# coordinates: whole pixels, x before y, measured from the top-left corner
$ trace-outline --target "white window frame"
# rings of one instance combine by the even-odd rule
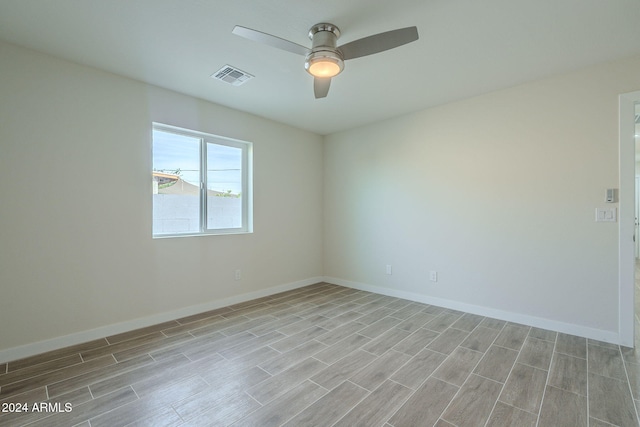
[[[252,171],[253,167],[252,154],[252,143],[244,141],[160,123],[153,122],[151,129],[200,139],[200,162],[199,231],[190,231],[182,233],[166,233],[156,234],[152,232],[154,238],[181,237],[212,235],[245,234],[253,232],[253,220]],[[211,229],[207,227],[207,151],[208,143],[241,149],[241,181],[241,227]]]

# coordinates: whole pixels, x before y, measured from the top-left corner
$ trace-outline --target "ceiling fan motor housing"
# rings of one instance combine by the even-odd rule
[[[337,48],[337,40],[340,35],[340,30],[334,24],[322,23],[313,26],[309,32],[309,37],[312,41],[312,47],[310,52],[305,59],[305,68],[308,72],[316,77],[323,77],[330,78],[340,73],[344,68],[344,63],[343,56]]]

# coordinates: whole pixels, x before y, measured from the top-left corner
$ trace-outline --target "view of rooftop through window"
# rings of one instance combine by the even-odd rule
[[[153,129],[153,168],[154,172],[176,175],[184,181],[192,185],[199,186],[200,180],[200,138]],[[207,144],[207,189],[226,194],[239,195],[242,189],[241,168],[242,150],[234,147],[214,144]]]

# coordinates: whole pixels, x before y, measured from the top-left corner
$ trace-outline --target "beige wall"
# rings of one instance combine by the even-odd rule
[[[111,332],[150,322],[208,304],[224,303],[250,295],[273,292],[274,287],[297,286],[322,279],[322,137],[193,98],[5,44],[0,44],[0,251],[0,350],[20,349],[4,356],[8,357],[91,337],[92,333]],[[254,234],[164,239],[151,239],[151,121],[155,121],[253,142],[254,158]],[[67,341],[59,340],[40,347],[32,344],[71,335]],[[233,272],[242,268],[242,280],[236,281]]]
[[[605,189],[619,187],[618,150],[618,94],[640,89],[640,57],[599,66],[526,84],[330,136],[325,140],[325,274],[331,281],[550,328],[613,341],[618,331],[618,223],[595,223],[594,209],[605,206]],[[438,283],[429,282],[429,271],[438,271]],[[385,275],[385,265],[393,265],[393,275]]]

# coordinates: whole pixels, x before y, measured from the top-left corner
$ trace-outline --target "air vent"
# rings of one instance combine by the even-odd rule
[[[244,83],[250,79],[255,77],[243,71],[229,65],[225,65],[218,71],[211,75],[211,77],[225,82],[233,85],[238,86]]]

